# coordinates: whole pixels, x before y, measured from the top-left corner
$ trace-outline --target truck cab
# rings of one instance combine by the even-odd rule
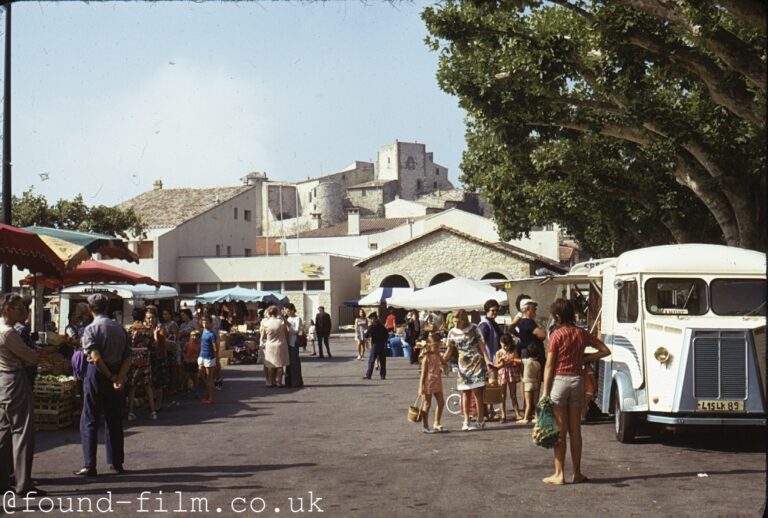
[[[733,247],[703,244],[680,244],[645,248],[626,252],[618,257],[577,264],[566,275],[550,277],[540,282],[567,286],[560,293],[580,302],[586,328],[604,341],[612,353],[598,362],[598,388],[595,401],[602,411],[614,414],[616,437],[621,442],[633,442],[639,424],[644,421],[663,425],[764,426],[766,421],[766,257],[764,253]]]

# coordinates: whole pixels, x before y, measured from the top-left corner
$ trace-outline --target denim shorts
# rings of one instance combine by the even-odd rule
[[[583,406],[584,394],[582,379],[581,375],[556,375],[553,382],[550,396],[554,406]]]

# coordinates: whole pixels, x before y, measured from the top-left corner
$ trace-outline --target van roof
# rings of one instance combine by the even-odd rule
[[[639,273],[637,272],[680,274],[755,275],[765,276],[766,270],[766,255],[760,252],[729,246],[706,244],[678,244],[650,247],[626,252],[620,255],[616,263],[617,274]]]

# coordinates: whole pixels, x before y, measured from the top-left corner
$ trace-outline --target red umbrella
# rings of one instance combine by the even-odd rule
[[[0,224],[0,264],[12,265],[35,272],[54,277],[60,277],[66,266],[64,262],[37,234],[6,224]]]
[[[108,283],[131,284],[148,284],[159,286],[159,282],[147,276],[94,260],[89,260],[79,264],[76,268],[64,272],[63,278],[45,276],[41,275],[29,276],[22,280],[21,284],[31,285],[35,282],[53,288],[83,283]]]

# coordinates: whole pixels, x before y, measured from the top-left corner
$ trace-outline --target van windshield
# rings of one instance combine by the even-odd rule
[[[746,316],[750,315],[761,316],[766,316],[766,281],[761,279],[716,279],[711,282],[711,291],[710,295],[712,308],[714,314],[732,316]]]
[[[654,278],[647,281],[645,285],[646,308],[651,314],[666,315],[704,315],[708,310],[708,287],[706,281],[699,279],[673,278],[675,279]]]

